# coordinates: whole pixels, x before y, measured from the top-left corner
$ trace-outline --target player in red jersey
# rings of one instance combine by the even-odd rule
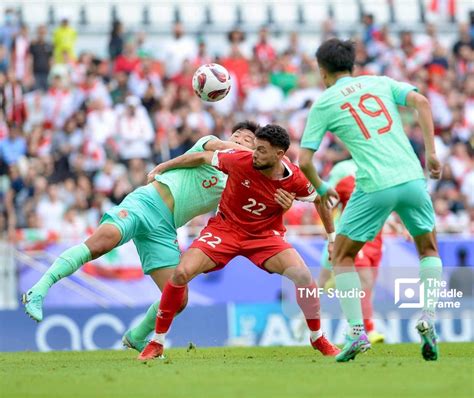
[[[320,305],[318,295],[312,295],[307,293],[318,288],[308,268],[298,253],[284,238],[286,229],[283,225],[283,208],[276,202],[274,196],[279,188],[294,194],[297,200],[315,202],[317,196],[315,190],[297,166],[286,160],[284,156],[290,144],[289,136],[285,129],[276,125],[268,125],[256,131],[256,148],[254,152],[231,151],[225,152],[206,152],[190,155],[197,161],[194,166],[204,163],[211,164],[229,176],[222,197],[218,211],[181,259],[171,278],[164,287],[156,322],[155,335],[137,359],[146,360],[163,355],[165,337],[178,310],[182,309],[188,282],[199,274],[221,269],[236,256],[243,255],[267,272],[281,274],[292,280],[297,288],[296,299],[306,319],[310,332],[310,344],[324,355],[336,356],[340,350],[329,342],[321,332],[320,321]]]

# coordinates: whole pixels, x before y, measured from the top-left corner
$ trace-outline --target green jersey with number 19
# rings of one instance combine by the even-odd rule
[[[195,217],[216,210],[227,180],[227,176],[223,173],[212,166],[208,165],[204,165],[194,168],[186,168],[170,170],[160,175],[155,176],[156,180],[168,186],[174,198],[174,219],[176,228],[180,227]],[[185,153],[205,152],[204,146],[207,142],[218,137],[210,136],[203,137],[189,150]]]
[[[403,129],[402,121],[398,111],[398,105],[405,106],[408,93],[417,88],[409,84],[396,81],[387,77],[367,76],[340,78],[334,85],[327,89],[313,105],[310,111],[300,147],[317,150],[325,133],[329,131],[338,136],[348,149],[357,165],[356,183],[358,188],[365,192],[373,192],[401,184],[408,181],[425,178],[419,161]]]

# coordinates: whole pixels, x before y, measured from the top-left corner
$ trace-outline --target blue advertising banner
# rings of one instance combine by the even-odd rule
[[[122,347],[121,339],[124,332],[141,319],[148,308],[122,309],[85,309],[59,309],[49,310],[47,315],[41,323],[36,323],[26,316],[21,310],[9,311],[0,311],[0,351],[24,351],[79,350],[118,349]],[[192,342],[199,346],[221,346],[226,345],[228,336],[227,311],[227,306],[223,304],[209,307],[190,307],[176,318],[166,343],[168,347],[175,346],[185,346]]]

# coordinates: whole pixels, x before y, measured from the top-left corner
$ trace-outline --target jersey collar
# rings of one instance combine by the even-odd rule
[[[338,85],[341,84],[346,83],[351,80],[354,79],[352,76],[345,76],[341,78],[340,78],[336,81],[334,85]]]

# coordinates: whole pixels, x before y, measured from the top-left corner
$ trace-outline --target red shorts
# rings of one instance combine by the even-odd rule
[[[359,251],[354,260],[355,267],[379,267],[381,261],[382,253],[382,243],[377,241],[377,240],[367,242],[360,251]]]
[[[235,257],[240,255],[245,257],[260,268],[266,270],[263,265],[268,259],[281,252],[287,249],[293,248],[292,245],[285,241],[283,236],[268,234],[268,236],[251,236],[240,231],[224,220],[219,215],[209,220],[208,224],[201,232],[199,237],[191,244],[190,248],[198,248],[216,263],[216,267],[209,271],[210,272],[222,269]]]

